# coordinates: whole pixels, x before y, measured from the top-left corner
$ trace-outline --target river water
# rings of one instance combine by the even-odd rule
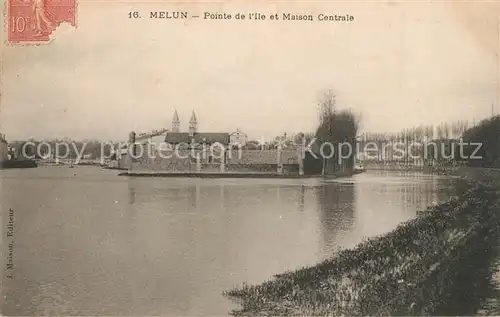
[[[91,167],[41,167],[36,169],[0,171],[1,186],[0,197],[3,210],[14,209],[13,279],[3,278],[4,297],[2,310],[4,315],[107,315],[221,316],[236,308],[235,304],[222,296],[222,292],[244,282],[260,283],[277,273],[316,263],[328,257],[338,248],[352,247],[364,239],[390,231],[400,223],[416,216],[416,211],[434,203],[440,203],[455,195],[454,179],[418,174],[400,174],[388,172],[369,172],[337,181],[309,180],[128,178],[117,176],[117,172]],[[2,241],[10,242],[3,225]],[[3,222],[7,219],[3,211]]]

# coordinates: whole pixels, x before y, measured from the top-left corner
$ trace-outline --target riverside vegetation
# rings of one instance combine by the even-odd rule
[[[241,304],[241,309],[233,311],[233,315],[330,315],[419,315],[440,314],[450,301],[457,303],[454,294],[468,288],[461,279],[478,271],[477,260],[484,259],[493,248],[491,242],[498,238],[500,198],[496,185],[464,179],[459,193],[446,203],[428,208],[416,218],[398,226],[395,230],[385,235],[367,240],[353,249],[341,250],[330,259],[315,266],[277,275],[271,280],[259,285],[242,285],[223,294]],[[459,302],[468,299],[463,297]]]

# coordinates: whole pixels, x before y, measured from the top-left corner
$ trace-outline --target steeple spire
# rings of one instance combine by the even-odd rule
[[[192,137],[197,131],[197,121],[196,116],[194,110],[193,110],[191,118],[189,122],[189,133]]]
[[[175,110],[172,121],[172,132],[180,132],[180,122],[177,110]]]
[[[192,112],[191,120],[190,118],[190,123],[192,123],[196,124],[197,122],[196,116],[194,110]]]

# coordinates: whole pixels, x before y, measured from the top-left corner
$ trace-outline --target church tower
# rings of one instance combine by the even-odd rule
[[[193,136],[196,132],[197,134],[197,121],[196,116],[194,110],[193,110],[191,118],[189,122],[189,132],[190,136]]]
[[[180,132],[180,122],[177,110],[175,110],[172,121],[172,132]]]

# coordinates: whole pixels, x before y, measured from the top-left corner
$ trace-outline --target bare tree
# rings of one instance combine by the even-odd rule
[[[318,101],[319,107],[320,123],[316,131],[316,136],[320,142],[328,142],[332,144],[338,144],[344,142],[348,142],[353,145],[356,141],[356,138],[358,134],[358,126],[360,118],[349,110],[336,111],[336,100],[335,95],[332,90],[329,90],[324,93],[322,99]],[[335,153],[335,150],[331,159],[322,158],[323,163],[322,174],[325,174],[341,170],[353,168],[354,160],[354,156],[350,155],[349,159],[342,163],[338,160],[340,153]]]
[[[324,91],[321,96],[318,100],[318,111],[320,124],[325,122],[331,115],[335,113],[336,107],[336,96],[333,90],[329,88],[329,90]]]
[[[445,139],[449,139],[450,137],[450,128],[448,123],[446,122],[444,122],[443,125],[443,135]]]

